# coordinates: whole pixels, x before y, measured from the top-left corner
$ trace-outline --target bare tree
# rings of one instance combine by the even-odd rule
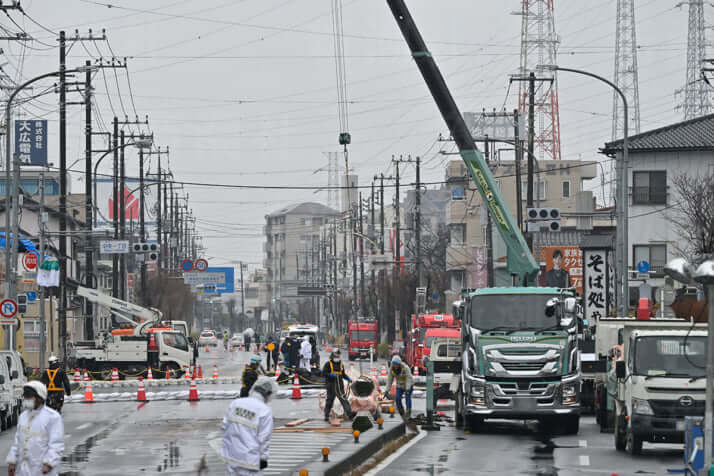
[[[680,246],[675,245],[676,250],[692,262],[698,262],[705,256],[714,254],[714,174],[703,176],[678,175],[672,180],[676,193],[679,197],[679,202],[674,205],[672,211],[668,216],[685,245],[680,250]]]

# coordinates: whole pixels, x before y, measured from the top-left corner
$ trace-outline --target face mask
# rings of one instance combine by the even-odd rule
[[[27,410],[33,410],[35,407],[35,399],[33,398],[23,399],[23,408]]]

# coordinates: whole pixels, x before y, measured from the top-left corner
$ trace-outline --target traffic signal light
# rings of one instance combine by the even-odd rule
[[[17,296],[18,314],[23,314],[27,313],[27,304],[28,300],[26,294],[18,294]]]
[[[159,259],[160,245],[156,243],[139,242],[133,244],[132,249],[134,253],[139,254],[145,254],[144,260],[147,262],[155,262]]]
[[[547,228],[547,231],[555,232],[560,231],[560,221],[561,217],[559,208],[528,208],[526,213],[529,224],[532,223],[535,230],[539,230],[542,228]]]

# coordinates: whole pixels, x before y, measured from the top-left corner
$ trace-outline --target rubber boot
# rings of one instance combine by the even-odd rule
[[[406,412],[405,417],[406,421],[410,421],[411,419],[411,409],[407,409]]]

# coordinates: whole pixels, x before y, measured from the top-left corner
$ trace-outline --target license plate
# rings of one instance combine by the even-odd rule
[[[677,421],[675,425],[676,430],[679,431],[684,431],[685,427],[685,422],[683,421]]]
[[[536,409],[536,400],[528,398],[513,398],[513,408],[516,410],[528,411]]]

